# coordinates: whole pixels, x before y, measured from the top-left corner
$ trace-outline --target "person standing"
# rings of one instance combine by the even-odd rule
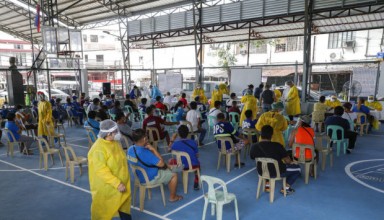
[[[268,83],[265,87],[265,89],[260,95],[260,101],[262,104],[262,106],[263,112],[267,112],[271,110],[272,109],[271,104],[276,101],[275,93],[274,92],[270,90],[270,86]]]
[[[242,103],[244,103],[240,118],[240,125],[241,127],[243,122],[246,118],[245,113],[247,110],[252,110],[252,115],[253,113],[252,120],[256,119],[257,111],[258,113],[257,104],[257,99],[253,96],[251,91],[249,90],[248,90],[246,95],[242,97],[241,102]]]
[[[242,95],[244,96],[249,93],[247,92],[250,91],[252,95],[254,88],[253,84],[249,84],[248,87],[249,88],[247,88],[242,91]]]
[[[276,97],[275,101],[278,102],[279,102],[282,96],[282,94],[279,89],[276,88],[276,84],[272,84],[271,89],[275,94],[275,99]]]
[[[286,101],[285,99],[286,105],[286,112],[288,115],[291,121],[292,121],[294,116],[301,114],[300,101],[299,93],[297,88],[293,83],[292,81],[288,81],[287,84],[289,87],[290,88],[287,97]]]
[[[38,119],[39,117],[38,124],[38,136],[47,136],[50,134],[54,133],[54,129],[52,117],[52,110],[51,103],[45,100],[45,96],[44,93],[40,92],[38,92],[38,95],[40,99],[40,101],[38,104]],[[53,126],[49,126],[51,130],[52,131],[48,131],[46,125],[51,125]]]
[[[261,84],[256,88],[254,92],[254,96],[259,100],[260,100],[260,96],[263,91],[264,85],[263,83],[259,83]]]
[[[364,105],[368,107],[373,110],[380,111],[384,110],[383,109],[381,103],[377,101],[375,101],[375,97],[372,95],[368,96],[367,102],[366,100],[364,103]]]
[[[90,189],[92,195],[91,214],[91,220],[106,219],[111,219],[118,213],[121,220],[131,220],[130,209],[131,201],[130,175],[128,170],[127,159],[120,142],[121,135],[119,132],[117,124],[110,119],[100,122],[100,130],[98,138],[88,153],[88,166]]]
[[[195,89],[194,89],[193,93],[191,97],[191,98],[193,101],[195,97],[198,96],[200,97],[200,101],[204,104],[208,103],[207,102],[207,99],[205,95],[205,92],[203,88],[201,88],[201,84],[197,84]]]
[[[284,146],[285,146],[285,143],[283,135],[283,131],[284,131],[288,128],[288,124],[286,119],[280,113],[284,108],[283,104],[280,102],[276,103],[272,103],[272,110],[268,112],[263,113],[258,120],[256,125],[256,129],[260,132],[263,127],[263,126],[267,125],[271,126],[274,130],[273,131],[272,142],[277,142]]]

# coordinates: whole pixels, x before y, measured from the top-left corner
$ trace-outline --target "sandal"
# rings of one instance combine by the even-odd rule
[[[177,195],[175,199],[173,200],[169,200],[169,202],[173,203],[179,201],[183,199],[183,197],[178,195]]]

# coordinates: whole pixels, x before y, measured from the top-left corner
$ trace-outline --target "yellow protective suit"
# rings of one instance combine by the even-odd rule
[[[300,100],[298,90],[296,86],[295,85],[290,88],[290,89],[287,96],[286,111],[287,115],[297,115],[301,113],[300,102]]]
[[[222,83],[217,87],[219,87],[219,91],[220,91],[222,95],[225,94],[229,95],[229,93],[227,85],[223,83]]]
[[[38,124],[38,136],[48,136],[49,133],[54,133],[54,126],[50,126],[51,130],[52,131],[48,132],[46,125],[47,124],[53,125],[52,114],[52,110],[51,103],[47,101],[43,100],[39,102],[38,107],[38,119],[39,117]]]
[[[256,129],[261,132],[262,127],[265,125],[270,125],[273,129],[272,143],[273,142],[277,142],[281,144],[285,147],[285,143],[283,135],[283,131],[284,131],[288,128],[288,124],[286,118],[285,120],[284,116],[277,112],[270,111],[270,112],[263,113],[258,120],[256,125]]]
[[[201,89],[195,88],[194,90],[191,98],[192,98],[193,101],[197,95],[198,96],[200,97],[200,102],[204,104],[208,103],[207,102],[207,98],[206,98],[204,89],[200,88]]]
[[[214,107],[214,102],[217,101],[222,101],[222,94],[220,90],[216,90],[216,89],[212,91],[210,106],[210,109]]]
[[[245,104],[244,105],[241,113],[240,120],[240,126],[242,126],[242,122],[246,119],[245,112],[245,111],[250,110],[252,110],[252,120],[256,119],[258,108],[257,109],[257,104],[258,100],[252,95],[246,95],[241,98],[241,103]]]
[[[342,106],[341,102],[338,100],[334,101],[328,100],[326,100],[325,105],[327,105],[329,107],[334,108],[338,106]]]
[[[368,107],[376,110],[377,111],[382,111],[383,108],[382,107],[381,103],[377,101],[370,102],[366,101],[365,101],[364,105]]]
[[[281,94],[280,90],[276,89],[274,90],[276,101],[277,102],[279,102],[281,98],[282,94]]]
[[[320,111],[325,112],[327,111],[329,107],[325,104],[320,102],[318,102],[314,104],[313,112],[314,111]]]
[[[92,195],[91,214],[91,220],[109,220],[118,215],[118,211],[130,214],[131,198],[130,174],[129,173],[126,155],[123,150],[120,143],[116,141],[108,141],[101,138],[98,138],[88,153],[88,165],[90,189]],[[123,194],[117,190],[120,183],[124,183],[126,190]]]

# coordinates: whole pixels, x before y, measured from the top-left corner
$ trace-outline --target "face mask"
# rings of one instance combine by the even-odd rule
[[[334,101],[335,103],[336,99],[331,99],[333,103]]]
[[[121,139],[121,134],[119,131],[114,137],[115,142],[116,141],[120,141]]]
[[[370,103],[374,101],[373,99],[368,99],[367,101]]]

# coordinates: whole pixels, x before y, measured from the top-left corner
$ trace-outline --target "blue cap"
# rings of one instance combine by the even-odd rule
[[[75,100],[77,99],[77,96],[73,96],[72,99]]]

